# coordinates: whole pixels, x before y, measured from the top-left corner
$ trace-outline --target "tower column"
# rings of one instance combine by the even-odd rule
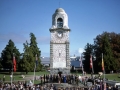
[[[66,73],[69,74],[70,72],[70,63],[69,50],[69,42],[66,42],[66,65],[67,69]]]
[[[53,66],[53,44],[54,43],[50,42],[50,66],[51,70]]]

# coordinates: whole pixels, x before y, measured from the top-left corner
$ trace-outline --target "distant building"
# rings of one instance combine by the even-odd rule
[[[50,57],[41,57],[41,64],[45,66],[50,66]]]

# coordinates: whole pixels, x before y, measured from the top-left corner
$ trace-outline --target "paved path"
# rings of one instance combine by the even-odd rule
[[[64,83],[44,83],[49,86],[53,84],[53,86],[56,86],[56,88],[60,88],[61,87],[65,88],[68,87],[87,87],[80,83],[79,84],[79,85],[72,84]]]

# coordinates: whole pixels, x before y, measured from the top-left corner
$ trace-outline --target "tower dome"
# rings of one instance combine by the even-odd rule
[[[58,9],[57,8],[55,12],[57,13],[58,12],[65,12],[64,9],[60,8],[59,8]]]

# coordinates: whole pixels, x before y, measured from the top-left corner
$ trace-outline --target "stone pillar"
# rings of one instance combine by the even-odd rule
[[[53,44],[54,43],[50,42],[50,72],[52,75],[53,71]]]
[[[69,49],[69,42],[66,42],[66,73],[69,74],[70,74],[70,62]]]

